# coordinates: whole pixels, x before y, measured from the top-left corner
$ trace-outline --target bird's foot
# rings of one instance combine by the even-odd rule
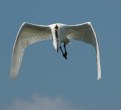
[[[65,56],[67,56],[67,52],[65,50]]]
[[[67,60],[67,53],[66,53],[62,55],[64,56],[63,57]]]

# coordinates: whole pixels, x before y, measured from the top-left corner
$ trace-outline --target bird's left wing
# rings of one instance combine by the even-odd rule
[[[91,23],[90,22],[86,22],[86,23],[75,25],[66,25],[64,26],[65,32],[65,34],[68,39],[72,39],[82,41],[88,43],[94,47],[96,51],[97,66],[98,74],[98,80],[101,79],[101,71],[100,60],[100,56],[99,47],[96,35]]]
[[[20,28],[19,32],[18,32],[17,36],[13,49],[12,59],[11,70],[10,77],[13,79],[15,79],[18,75],[21,64],[22,58],[24,51],[25,48],[29,45],[43,40],[47,40],[52,38],[51,30],[49,26],[44,26],[38,25],[27,23],[23,23],[21,27]]]

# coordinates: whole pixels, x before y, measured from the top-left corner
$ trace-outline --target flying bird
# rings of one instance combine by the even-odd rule
[[[59,52],[59,50],[60,50],[64,58],[67,59],[67,54],[66,45],[72,40],[77,40],[82,41],[91,45],[93,46],[96,51],[97,70],[98,74],[98,80],[101,79],[101,74],[100,57],[99,46],[98,41],[96,35],[96,34],[92,25],[91,22],[81,23],[83,24],[72,25],[68,25],[60,23],[57,23],[49,25],[41,25],[33,24],[25,22],[21,25],[21,26],[19,30],[14,44],[12,56],[11,67],[10,77],[13,79],[16,79],[19,73],[20,68],[23,55],[25,48],[30,45],[37,42],[45,40],[52,40],[53,45],[56,51]],[[63,49],[62,47],[63,44]]]

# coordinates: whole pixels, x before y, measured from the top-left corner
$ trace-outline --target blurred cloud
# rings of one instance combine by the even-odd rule
[[[74,107],[68,102],[63,99],[64,98],[58,97],[54,98],[46,97],[42,97],[35,95],[29,100],[19,99],[14,100],[10,105],[5,108],[5,110],[81,110],[81,109]]]

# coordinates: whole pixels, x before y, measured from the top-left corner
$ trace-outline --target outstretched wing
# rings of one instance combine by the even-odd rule
[[[12,59],[11,70],[10,77],[14,79],[18,76],[19,71],[21,64],[22,58],[24,51],[25,48],[29,45],[43,40],[47,40],[52,38],[51,30],[49,26],[44,26],[38,25],[27,23],[23,23],[21,27],[20,28],[19,32],[18,32],[17,36],[13,49]]]
[[[65,25],[65,33],[68,39],[72,39],[76,40],[83,41],[90,44],[95,48],[96,52],[97,65],[98,75],[98,80],[101,79],[101,71],[100,60],[100,56],[99,47],[96,35],[91,23],[89,22],[87,22],[82,24],[76,25]]]

